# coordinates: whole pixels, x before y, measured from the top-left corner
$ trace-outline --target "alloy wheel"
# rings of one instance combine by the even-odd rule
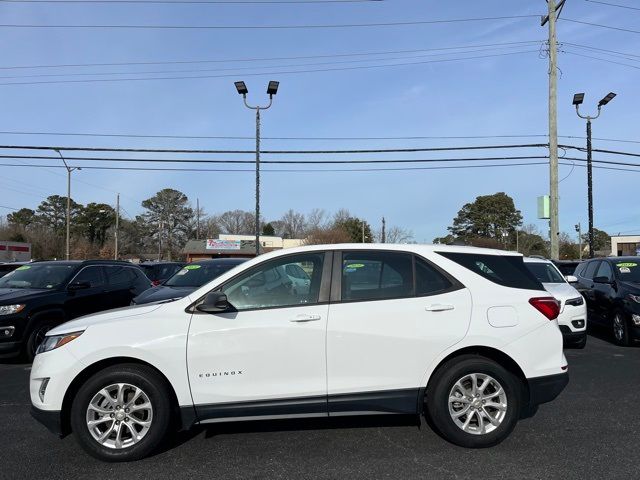
[[[149,431],[153,420],[153,407],[147,394],[137,386],[125,383],[116,383],[103,388],[93,396],[86,410],[86,425],[93,438],[103,446],[114,449],[122,449],[127,448],[141,441]]]
[[[625,329],[624,320],[618,312],[614,318],[613,324],[614,338],[619,342],[623,340],[625,335]]]
[[[507,412],[507,396],[501,384],[494,378],[486,374],[478,373],[468,374],[456,381],[450,391],[448,401],[449,413],[453,421],[460,429],[469,434],[480,435],[488,434],[498,428],[504,420]]]

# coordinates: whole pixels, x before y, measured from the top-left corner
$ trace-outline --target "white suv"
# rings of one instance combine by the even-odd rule
[[[577,348],[584,348],[587,340],[587,307],[583,296],[569,283],[578,279],[569,275],[566,279],[552,261],[538,258],[525,258],[524,261],[526,266],[533,275],[543,284],[544,288],[560,302],[561,308],[558,318],[558,323],[566,346]]]
[[[558,322],[559,304],[526,269],[520,255],[475,248],[446,246],[345,244],[295,248],[266,254],[234,268],[183,299],[110,311],[73,320],[50,331],[38,351],[31,370],[30,389],[33,415],[58,435],[73,431],[81,445],[94,457],[110,461],[133,460],[149,455],[175,424],[187,429],[195,424],[273,418],[321,417],[380,413],[426,415],[442,437],[464,447],[489,447],[507,438],[519,419],[534,414],[538,404],[553,400],[569,382]],[[261,279],[282,266],[296,264],[310,277],[309,289],[280,288],[264,292]]]

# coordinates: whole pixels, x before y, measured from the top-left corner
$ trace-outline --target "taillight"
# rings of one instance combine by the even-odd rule
[[[156,286],[160,285],[161,281],[157,280],[153,280],[151,283],[152,286]]]
[[[560,312],[560,304],[555,298],[551,297],[536,297],[530,299],[529,303],[534,307],[547,318],[550,320],[553,320],[557,318]]]

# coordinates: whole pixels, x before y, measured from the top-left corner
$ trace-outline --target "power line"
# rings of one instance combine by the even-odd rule
[[[524,54],[533,52],[538,53],[539,49],[512,52],[446,59],[431,60],[415,62],[408,62],[389,64],[326,68],[322,69],[298,70],[242,73],[246,77],[250,76],[285,75],[311,73],[318,73],[382,68],[439,63],[445,63],[458,61],[490,58]],[[29,82],[6,82],[0,83],[0,85],[24,85],[82,83],[96,83],[113,82],[136,81],[163,80],[207,79],[214,78],[225,78],[238,77],[237,73],[231,74],[207,75],[184,76],[154,77],[138,78],[140,77],[123,78],[91,79],[69,80],[53,80]]]
[[[158,4],[176,4],[185,5],[215,4],[234,5],[239,4],[244,5],[249,4],[254,5],[267,4],[265,5],[276,4],[290,5],[303,4],[313,4],[368,3],[382,2],[385,0],[284,0],[188,0],[0,0],[2,3],[25,3],[48,4],[149,4],[153,5]]]
[[[47,25],[29,24],[0,24],[0,28],[33,28],[78,29],[132,29],[155,30],[161,29],[182,30],[239,30],[310,29],[368,28],[373,27],[385,27],[408,26],[444,24],[510,20],[529,18],[538,18],[538,15],[514,15],[510,16],[503,16],[468,18],[431,20],[423,20],[392,22],[360,23],[336,24],[309,24],[287,25],[151,25],[83,24],[51,24]]]
[[[485,145],[442,147],[410,148],[380,149],[325,150],[261,150],[261,154],[350,154],[373,153],[402,153],[437,151],[451,151],[524,148],[546,148],[548,144],[514,144],[510,145]],[[92,147],[50,146],[16,145],[0,145],[0,149],[21,150],[56,150],[69,152],[74,151],[113,152],[154,153],[207,154],[253,154],[256,150],[218,150],[196,149],[180,149],[134,148]],[[578,148],[569,146],[566,148]]]
[[[547,134],[507,134],[505,135],[478,135],[456,136],[400,136],[336,137],[307,137],[303,136],[283,137],[260,137],[264,140],[293,141],[366,141],[389,140],[443,140],[513,138],[547,138]],[[94,132],[41,132],[19,131],[0,131],[0,134],[7,135],[42,136],[67,136],[90,137],[123,138],[141,138],[174,139],[239,140],[248,140],[255,141],[255,136],[223,136],[189,135],[151,134],[100,133]],[[628,143],[640,143],[640,141],[597,137],[593,137],[594,140],[602,141]],[[560,135],[559,138],[574,139],[586,139],[582,136],[564,136]]]
[[[260,62],[286,60],[299,60],[319,58],[328,58],[362,56],[389,55],[426,52],[433,51],[459,50],[473,48],[493,47],[515,45],[522,45],[542,42],[542,40],[529,40],[531,41],[509,42],[442,47],[422,49],[382,51],[372,52],[346,53],[338,53],[315,55],[305,55],[257,58],[219,59],[199,60],[177,61],[152,61],[97,63],[56,64],[21,66],[10,66],[0,67],[0,70],[23,69],[60,68],[79,67],[126,66],[171,65],[212,63],[229,63]]]
[[[615,150],[599,149],[592,149],[593,152],[612,154],[636,157],[640,157],[640,153],[630,152],[619,151]],[[568,149],[572,149],[584,152],[588,151],[586,148],[578,146],[564,145],[558,147],[560,147]]]
[[[569,51],[564,51],[564,53],[565,53],[576,56],[602,61],[608,63],[624,66],[629,67],[629,68],[640,69],[640,66],[632,65],[612,60],[606,59],[601,58]]]
[[[568,42],[563,42],[562,46],[566,45],[574,47],[601,52],[614,54],[622,56],[639,58],[640,60],[640,55],[633,54],[625,52],[621,52],[612,50],[599,48],[587,45],[579,44]]]
[[[379,171],[401,171],[424,170],[458,169],[473,168],[505,167],[514,166],[545,165],[549,162],[529,162],[525,163],[497,164],[473,165],[464,165],[425,167],[406,167],[384,168],[331,169],[267,169],[262,171],[276,173],[321,173],[356,172]],[[185,172],[255,172],[255,169],[219,169],[193,168],[139,167],[83,166],[82,169],[107,170],[140,171],[162,171]],[[30,167],[39,168],[51,167],[58,168],[65,168],[57,165],[33,165],[11,164],[0,164],[0,166],[15,167],[22,167],[26,166]]]
[[[624,28],[595,23],[565,18],[563,18],[560,20],[567,22],[591,26],[624,32],[640,34],[640,31]]]
[[[2,208],[10,210],[18,211],[19,209],[13,207],[3,206],[5,205],[0,205],[0,208]]]
[[[307,160],[303,161],[295,160],[264,160],[260,163],[271,164],[283,164],[306,165],[329,164],[369,164],[416,163],[449,162],[474,161],[519,160],[532,159],[544,159],[549,158],[546,156],[508,156],[504,157],[475,157],[453,158],[415,159],[368,159],[364,160],[360,159],[340,160]],[[140,163],[191,163],[214,164],[255,164],[254,160],[199,159],[149,159],[98,157],[74,157],[64,156],[67,161],[94,161],[117,162]],[[18,159],[16,158],[37,160],[46,159],[56,159],[60,157],[52,156],[26,156],[0,155],[0,158],[9,159]]]
[[[617,4],[606,2],[595,0],[584,0],[591,3],[592,3],[621,8],[633,10],[640,10],[640,8],[636,7],[633,7],[625,5]]]
[[[432,53],[416,55],[372,59],[342,60],[321,62],[303,63],[281,65],[238,67],[233,67],[210,69],[165,70],[145,71],[96,72],[47,73],[28,74],[24,75],[0,76],[0,80],[7,79],[34,78],[50,77],[99,76],[130,75],[168,74],[187,73],[215,72],[234,71],[239,71],[272,68],[286,68],[309,67],[332,65],[350,64],[370,62],[388,62],[400,60],[411,60],[429,57],[452,55],[452,53],[448,52],[446,53]],[[488,52],[508,48],[521,48],[521,46],[499,46],[501,47],[484,48],[455,52],[453,53],[457,55]],[[458,57],[461,59],[467,58],[465,57]]]

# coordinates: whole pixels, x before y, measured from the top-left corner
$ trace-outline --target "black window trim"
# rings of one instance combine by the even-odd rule
[[[233,312],[239,313],[287,308],[296,308],[323,305],[329,304],[330,289],[333,259],[335,250],[323,250],[322,249],[295,253],[279,256],[265,262],[261,262],[238,273],[214,289],[207,292],[186,308],[185,312],[194,314],[211,315],[210,313],[201,312],[196,309],[196,306],[201,303],[208,294],[212,292],[219,291],[231,282],[251,269],[255,267],[261,266],[265,263],[275,261],[307,254],[324,254],[322,269],[322,274],[318,302],[302,304],[248,308],[240,310],[233,310]],[[231,313],[229,312],[219,312],[222,314]]]
[[[429,297],[448,293],[466,288],[461,282],[433,262],[422,256],[414,252],[406,250],[376,249],[347,249],[347,250],[334,250],[333,274],[331,280],[331,284],[330,303],[345,303],[368,302],[394,300]],[[368,299],[342,300],[342,290],[341,292],[343,256],[344,253],[364,253],[368,254],[371,253],[392,253],[408,255],[411,257],[412,267],[412,292],[410,296],[403,296]],[[420,295],[416,294],[417,283],[416,280],[416,258],[424,262],[448,280],[452,284],[448,288]]]

